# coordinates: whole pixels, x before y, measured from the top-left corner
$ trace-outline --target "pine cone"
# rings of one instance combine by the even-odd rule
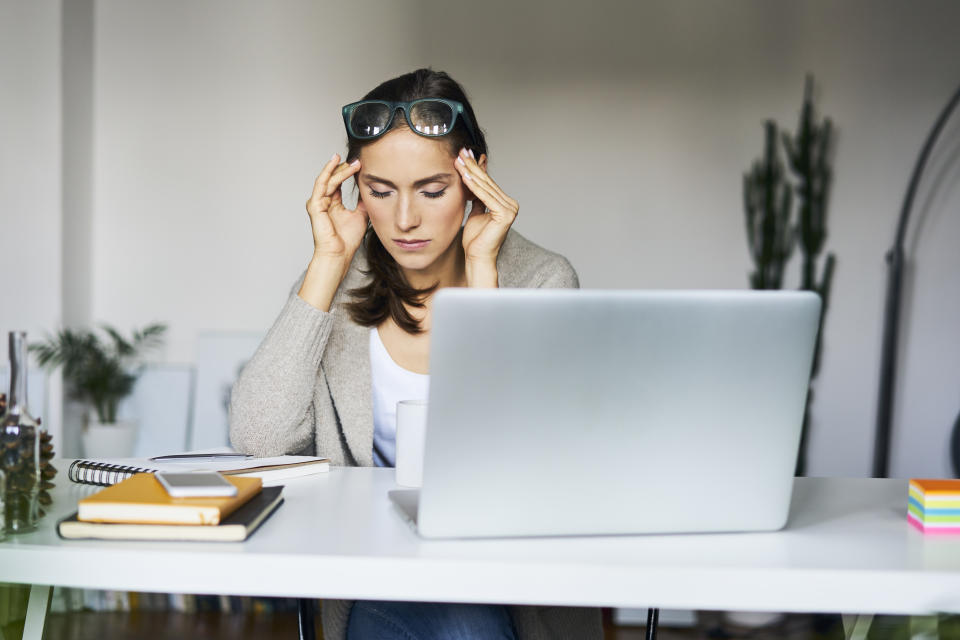
[[[31,452],[33,445],[31,438],[18,434],[14,431],[4,429],[2,437],[2,454],[0,462],[6,477],[6,487],[5,504],[7,527],[12,522],[27,522],[33,519],[30,515],[32,508],[29,497],[36,482],[36,477],[32,470]]]
[[[51,460],[55,457],[54,448],[52,441],[52,435],[45,430],[40,430],[41,448],[40,452],[41,464],[41,481],[38,502],[42,505],[39,511],[41,517],[47,514],[42,507],[52,504],[52,497],[48,491],[56,485],[49,481],[57,475],[57,469],[52,465]]]
[[[32,466],[31,460],[33,445],[32,438],[23,438],[15,436],[0,438],[0,468],[6,475],[7,520],[24,518],[29,508],[26,498],[32,491],[37,481],[36,476],[31,472]],[[55,455],[51,435],[44,430],[39,430],[41,475],[38,491],[38,501],[40,505],[48,505],[53,502],[49,490],[55,486],[50,480],[56,476],[58,470],[50,463]],[[42,508],[37,508],[40,517],[47,514]]]

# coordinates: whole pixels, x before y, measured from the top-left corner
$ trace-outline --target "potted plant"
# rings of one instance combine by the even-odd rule
[[[131,339],[126,339],[115,329],[107,325],[101,326],[108,339],[103,339],[90,329],[64,329],[42,342],[31,345],[30,349],[36,356],[39,366],[50,372],[62,366],[69,396],[87,405],[87,420],[82,437],[83,455],[87,457],[126,457],[132,455],[136,434],[136,420],[117,420],[117,411],[119,403],[130,394],[143,367],[142,356],[145,351],[160,346],[167,328],[164,324],[155,323],[133,333]]]

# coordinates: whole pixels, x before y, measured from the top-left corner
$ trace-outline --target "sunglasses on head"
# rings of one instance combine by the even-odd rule
[[[406,102],[396,102],[380,100],[364,100],[344,106],[342,110],[345,125],[349,136],[363,140],[375,139],[388,131],[398,110],[402,110],[407,123],[412,131],[426,137],[438,137],[446,135],[452,131],[459,115],[461,116],[473,143],[477,142],[474,127],[466,111],[460,102],[441,98],[422,98]]]

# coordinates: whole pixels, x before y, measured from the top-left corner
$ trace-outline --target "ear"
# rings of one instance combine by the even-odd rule
[[[477,161],[477,162],[481,169],[482,169],[487,172],[487,155],[485,154],[481,154]]]

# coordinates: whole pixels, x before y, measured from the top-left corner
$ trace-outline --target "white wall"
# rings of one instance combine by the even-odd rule
[[[825,334],[823,364],[815,393],[809,472],[815,475],[868,475],[871,467],[885,270],[883,255],[890,245],[909,172],[928,129],[960,79],[960,4],[943,2],[702,2],[698,0],[623,3],[601,0],[546,12],[502,0],[475,14],[466,6],[445,15],[438,0],[424,14],[446,18],[431,24],[429,59],[455,73],[470,89],[493,148],[492,171],[523,204],[517,227],[571,257],[585,287],[744,287],[749,268],[743,230],[741,174],[763,148],[762,120],[771,117],[791,129],[796,126],[805,73],[816,74],[820,112],[831,116],[839,132],[828,246],[839,258]],[[960,254],[955,248],[960,232],[960,112],[932,159],[916,213],[925,206],[928,222],[917,229],[916,288],[903,332],[903,358],[890,473],[899,476],[949,474],[946,438],[960,407]],[[479,37],[467,47],[448,25],[471,21]]]
[[[34,333],[59,316],[60,223],[60,22],[59,3],[52,0],[26,3],[13,0],[1,0],[0,5],[0,158],[0,233],[3,286],[0,307],[0,331],[4,331],[2,353],[6,354],[6,331],[19,328]],[[38,288],[40,281],[51,286]]]
[[[0,358],[7,359],[7,331],[26,330],[30,340],[40,337],[42,331],[51,329],[61,318],[61,132],[60,3],[55,0],[24,2],[17,0],[0,0],[0,244],[0,273],[3,277],[0,298]],[[53,433],[55,446],[59,443],[59,402],[47,407],[29,407]],[[56,381],[49,392],[59,399],[59,388]]]
[[[172,324],[167,361],[192,361],[196,333],[202,329],[261,330],[269,324],[310,253],[310,237],[303,205],[322,162],[345,145],[339,109],[381,80],[426,63],[449,71],[467,87],[492,146],[491,171],[500,184],[521,202],[518,230],[571,258],[586,287],[744,287],[749,267],[743,233],[740,174],[762,150],[762,122],[767,116],[794,127],[806,71],[816,74],[821,112],[831,115],[839,131],[829,245],[839,260],[815,399],[810,472],[827,475],[868,475],[873,439],[884,279],[884,260],[912,163],[929,126],[960,78],[960,41],[954,37],[960,5],[949,2],[747,0],[723,3],[678,0],[631,3],[602,0],[581,4],[486,2],[482,7],[426,0],[399,3],[233,2],[97,1],[94,26],[90,315],[126,328],[159,319]],[[920,254],[905,329],[892,470],[895,475],[947,474],[946,433],[960,408],[959,255],[952,247],[959,230],[960,125],[946,130],[917,204],[924,221],[912,242]]]
[[[192,361],[197,329],[264,329],[279,309],[292,283],[309,260],[312,243],[305,207],[317,171],[345,142],[339,112],[345,97],[364,92],[371,79],[389,76],[417,63],[415,25],[402,4],[372,2],[328,3],[306,2],[263,3],[226,0],[163,3],[100,0],[96,5],[95,106],[93,310],[96,316],[126,327],[162,319],[170,324],[169,360]],[[352,35],[352,25],[373,14],[378,25],[391,25],[363,44]]]

